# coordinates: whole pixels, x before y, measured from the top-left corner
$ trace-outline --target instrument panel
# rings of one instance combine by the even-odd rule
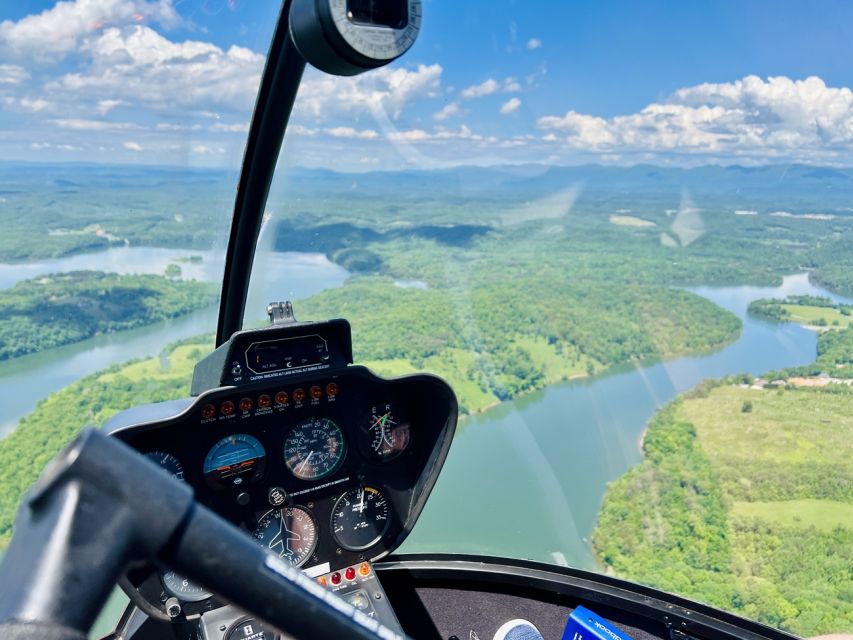
[[[450,388],[441,379],[423,374],[386,381],[363,367],[350,367],[336,372],[279,379],[254,385],[213,390],[201,396],[177,416],[142,424],[113,426],[110,432],[150,458],[166,472],[193,487],[197,500],[238,526],[278,556],[317,575],[387,555],[402,543],[421,511],[447,453],[456,423],[456,400]],[[186,602],[202,601],[210,595],[169,572],[160,574],[160,587]]]

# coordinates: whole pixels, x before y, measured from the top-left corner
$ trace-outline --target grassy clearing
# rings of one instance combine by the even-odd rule
[[[638,217],[627,215],[611,215],[608,220],[613,224],[621,226],[638,227],[644,228],[657,226],[655,223]]]
[[[829,532],[840,527],[853,530],[853,504],[829,500],[817,500],[806,499],[802,500],[757,502],[736,501],[732,503],[731,514],[736,519],[757,519],[767,524],[801,528],[814,527],[820,531]]]
[[[802,305],[796,305],[784,304],[780,306],[790,314],[790,321],[808,326],[815,327],[846,328],[850,323],[850,317],[844,315],[838,310],[833,308]]]

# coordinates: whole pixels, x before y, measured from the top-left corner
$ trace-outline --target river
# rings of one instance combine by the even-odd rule
[[[87,375],[127,360],[158,355],[166,345],[181,339],[214,331],[217,315],[217,307],[210,307],[184,316],[129,331],[103,335],[47,351],[0,362],[0,404],[4,409],[0,424],[0,438],[14,429],[22,417],[34,409],[39,400]],[[221,283],[224,255],[220,252],[133,247],[116,249],[23,265],[0,264],[0,289],[13,286],[17,281],[49,273],[62,273],[78,270],[99,270],[123,273],[146,273],[163,274],[167,265],[179,261],[183,277]],[[318,253],[265,253],[262,257],[267,268],[263,277],[254,280],[247,309],[247,321],[254,323],[263,321],[267,302],[275,300],[299,300],[327,288],[339,287],[350,274]],[[200,264],[180,261],[190,256],[202,257]]]
[[[823,295],[848,302],[810,284],[805,274],[786,277],[781,287],[702,287],[691,289],[743,318],[743,331],[739,339],[724,348],[705,355],[689,356],[658,363],[646,363],[598,377],[558,384],[501,405],[461,422],[443,471],[419,521],[400,552],[454,551],[524,558],[594,570],[597,566],[589,542],[607,485],[642,460],[641,439],[646,425],[657,409],[702,380],[745,372],[756,374],[812,362],[816,354],[816,333],[796,325],[777,325],[750,318],[745,313],[750,300],[799,294]]]

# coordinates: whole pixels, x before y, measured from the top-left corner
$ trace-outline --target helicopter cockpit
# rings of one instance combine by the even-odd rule
[[[632,640],[785,640],[796,636],[708,605],[601,573],[529,560],[456,553],[400,552],[426,506],[454,442],[460,408],[454,389],[439,376],[421,373],[385,377],[353,359],[353,330],[345,316],[301,322],[298,302],[267,300],[268,325],[244,326],[252,268],[274,172],[305,66],[340,77],[368,73],[401,58],[417,40],[426,3],[416,0],[285,0],[276,26],[249,129],[226,254],[215,350],[194,365],[191,396],[127,409],[111,417],[102,430],[85,430],[52,461],[26,496],[15,521],[14,536],[0,566],[0,637],[14,639],[83,640],[116,583],[130,600],[107,640],[283,640],[287,638],[421,638],[455,640],[489,640],[510,617],[532,621],[544,638]],[[588,609],[607,621],[596,627],[591,613],[583,634],[568,631],[567,619]],[[452,509],[462,515],[474,507],[461,495]],[[515,515],[509,503],[500,515],[509,530]]]

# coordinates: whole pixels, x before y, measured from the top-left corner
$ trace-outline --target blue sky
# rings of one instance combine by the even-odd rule
[[[300,94],[286,148],[287,162],[347,170],[536,162],[556,164],[649,162],[685,166],[707,163],[799,162],[853,165],[853,4],[846,2],[612,2],[570,2],[519,0],[425,0],[424,32],[411,52],[392,66],[351,79],[333,78],[309,71]],[[255,0],[69,0],[62,2],[17,0],[0,8],[0,160],[124,162],[232,166],[239,164],[264,54],[278,13],[278,3]]]

